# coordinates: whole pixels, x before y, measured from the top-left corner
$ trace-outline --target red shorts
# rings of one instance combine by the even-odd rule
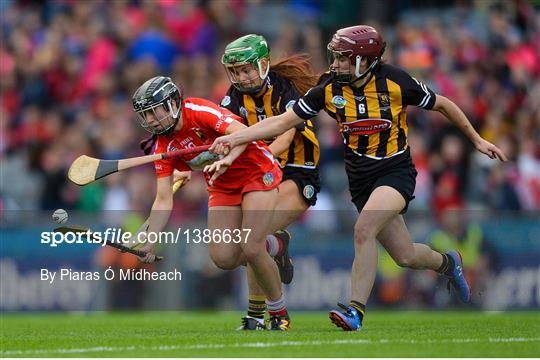
[[[209,194],[208,207],[223,206],[237,206],[241,205],[244,193],[255,191],[268,191],[276,188],[280,185],[282,178],[282,172],[276,162],[273,167],[272,170],[265,172],[259,169],[257,169],[247,176],[237,189],[233,190],[224,190],[217,187],[209,187],[208,190]]]

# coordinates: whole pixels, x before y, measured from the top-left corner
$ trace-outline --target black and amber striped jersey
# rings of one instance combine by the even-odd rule
[[[317,86],[311,89],[294,105],[293,109],[298,116],[304,119],[311,118],[324,109],[330,116],[336,120],[346,146],[356,154],[375,159],[385,159],[404,152],[408,147],[407,137],[408,129],[406,111],[408,105],[414,105],[430,110],[434,105],[436,96],[426,85],[412,77],[404,71],[396,67],[386,64],[382,64],[374,70],[367,83],[358,88],[347,85],[343,86],[332,82],[332,76],[329,72],[322,75]]]
[[[271,71],[266,79],[268,83],[268,88],[266,92],[262,97],[258,98],[242,93],[233,86],[230,87],[226,95],[221,102],[221,106],[240,116],[244,121],[245,125],[251,126],[267,118],[284,113],[289,108],[294,105],[300,96],[298,92],[291,83],[292,82],[278,76]],[[297,130],[293,140],[290,145],[288,150],[278,156],[278,159],[282,167],[286,166],[307,168],[312,169],[316,168],[320,155],[319,143],[316,137],[310,116],[305,118],[305,122],[296,128]]]

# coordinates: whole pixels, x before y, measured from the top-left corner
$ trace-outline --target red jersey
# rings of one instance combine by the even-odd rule
[[[197,98],[188,98],[183,101],[181,112],[182,129],[166,136],[158,134],[157,145],[154,153],[160,153],[195,147],[203,145],[212,144],[216,138],[226,134],[226,130],[233,120],[242,121],[239,117],[235,115],[228,110],[220,107],[208,100]],[[217,178],[212,187],[224,191],[234,191],[241,187],[245,179],[255,171],[265,173],[273,171],[276,163],[269,148],[261,141],[249,143],[244,151],[221,176]],[[173,174],[174,168],[181,171],[192,170],[202,170],[205,166],[214,162],[219,159],[219,155],[206,151],[201,153],[187,154],[177,158],[154,161],[157,177],[165,177]],[[205,174],[207,184],[210,176]]]

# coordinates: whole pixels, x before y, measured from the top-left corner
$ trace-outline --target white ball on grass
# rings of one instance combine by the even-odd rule
[[[58,209],[53,213],[52,218],[56,223],[61,224],[65,223],[68,219],[68,215],[66,211],[63,209]]]

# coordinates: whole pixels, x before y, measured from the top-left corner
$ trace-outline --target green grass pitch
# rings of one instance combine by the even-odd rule
[[[3,314],[0,321],[1,337],[0,357],[303,357],[527,357],[540,357],[540,312],[518,312],[496,313],[431,311],[427,312],[399,311],[369,311],[362,332],[344,332],[331,324],[325,312],[303,312],[297,311],[292,313],[292,330],[287,333],[264,331],[238,332],[233,329],[239,325],[240,312],[155,312],[131,313],[53,314],[40,313],[30,314]]]

